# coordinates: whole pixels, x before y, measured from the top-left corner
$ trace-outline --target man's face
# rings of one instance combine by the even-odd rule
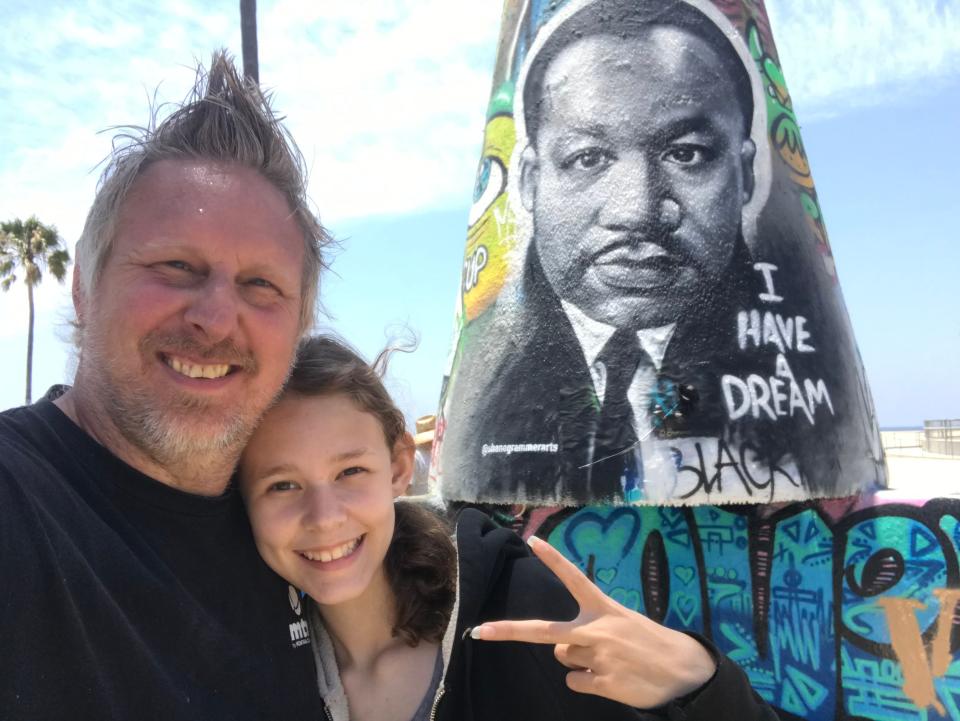
[[[652,27],[643,35],[629,39],[597,34],[570,44],[552,61],[545,75],[537,147],[527,147],[521,159],[520,184],[524,205],[533,213],[535,243],[547,278],[556,293],[594,319],[618,327],[653,327],[675,322],[707,299],[726,274],[740,229],[742,207],[752,191],[752,161],[755,152],[730,79],[723,70],[717,55],[703,40],[675,27]]]
[[[83,333],[78,383],[94,390],[88,394],[128,441],[162,465],[189,453],[239,448],[287,377],[299,332],[304,240],[284,196],[255,171],[235,165],[202,160],[164,161],[149,166],[137,180],[120,210],[113,247],[94,289],[76,300]]]

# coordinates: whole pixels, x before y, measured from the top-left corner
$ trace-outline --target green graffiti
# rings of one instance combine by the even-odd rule
[[[761,77],[766,101],[768,133],[773,147],[790,171],[791,179],[799,187],[801,205],[808,223],[822,252],[829,256],[829,242],[806,154],[801,137],[799,124],[793,109],[792,101],[781,68],[765,49],[756,23],[752,19],[747,26],[747,45]]]

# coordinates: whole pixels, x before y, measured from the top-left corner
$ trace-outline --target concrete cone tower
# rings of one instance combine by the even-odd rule
[[[431,476],[447,500],[547,506],[762,503],[848,496],[884,483],[883,461],[872,401],[845,308],[800,131],[780,67],[767,14],[760,0],[506,0],[485,134],[468,228],[455,331],[440,407]]]

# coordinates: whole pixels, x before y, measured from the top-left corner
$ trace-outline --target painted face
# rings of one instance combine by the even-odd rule
[[[654,327],[677,321],[723,281],[739,234],[742,207],[752,191],[752,162],[755,150],[735,95],[733,82],[724,72],[718,56],[703,40],[675,27],[652,27],[642,36],[626,39],[599,34],[570,44],[552,61],[545,75],[537,144],[523,151],[520,184],[523,203],[533,214],[535,241],[547,279],[558,296],[573,303],[593,319],[618,327]]]
[[[160,161],[149,167],[136,181],[119,214],[114,244],[94,290],[77,298],[78,315],[84,331],[78,382],[93,388],[92,397],[127,440],[161,463],[194,452],[240,446],[284,383],[298,339],[304,240],[284,197],[256,171],[238,166],[207,161]]]
[[[394,450],[388,447],[378,418],[359,409],[349,397],[342,395],[313,397],[287,396],[268,412],[244,451],[241,462],[241,486],[259,551],[273,570],[324,606],[348,602],[385,583],[383,563],[392,538],[394,526],[394,499],[405,491],[413,470],[413,448],[400,441]]]

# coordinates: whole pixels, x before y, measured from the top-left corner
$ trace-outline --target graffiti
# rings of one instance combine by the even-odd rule
[[[937,697],[933,680],[945,675],[950,664],[950,630],[954,616],[954,610],[960,597],[960,589],[937,588],[932,592],[940,604],[940,612],[937,619],[937,633],[930,645],[929,666],[916,612],[928,610],[920,601],[908,598],[883,598],[878,602],[886,613],[893,648],[903,667],[903,692],[919,707],[933,705],[941,716],[946,713],[944,706]]]
[[[478,285],[480,272],[486,267],[488,256],[488,252],[485,246],[481,245],[477,245],[472,255],[464,264],[464,270],[463,291],[466,295]]]
[[[508,163],[515,142],[514,119],[500,111],[503,105],[512,101],[512,88],[508,84],[491,102],[491,115],[487,123],[483,148],[475,182],[472,206],[468,218],[468,230],[462,280],[463,316],[466,323],[473,321],[486,310],[498,294],[505,280],[507,271],[506,259],[515,242],[514,220],[507,202]]]
[[[741,350],[746,350],[751,343],[755,348],[764,344],[775,345],[782,354],[795,348],[800,352],[815,352],[815,348],[807,343],[810,333],[805,329],[806,317],[798,316],[785,318],[779,314],[766,311],[762,315],[758,309],[747,311],[740,311],[737,316],[738,336],[738,343]]]
[[[752,19],[746,24],[747,45],[759,71],[766,91],[766,98],[769,133],[773,146],[790,171],[790,178],[800,189],[800,199],[806,222],[816,242],[827,272],[836,282],[836,273],[828,238],[810,168],[800,133],[799,123],[794,112],[784,76],[775,58],[766,50],[773,45],[768,27],[765,40],[756,20]]]
[[[724,492],[723,483],[735,483],[747,497],[752,497],[757,493],[765,493],[763,497],[769,501],[775,498],[782,498],[788,494],[777,491],[777,483],[785,483],[794,488],[800,488],[803,484],[797,469],[775,464],[767,465],[761,462],[755,449],[748,443],[742,443],[736,450],[722,438],[696,441],[686,446],[672,445],[670,451],[676,455],[678,463],[679,498],[688,498],[701,494],[707,495],[714,494],[722,496]]]
[[[922,506],[877,503],[872,499],[861,499],[859,505],[839,513],[828,503],[805,502],[781,507],[614,508],[588,507],[532,516],[525,530],[547,539],[582,569],[611,597],[672,627],[703,633],[744,669],[758,693],[785,715],[817,720],[863,718],[899,721],[960,717],[960,639],[958,549],[960,545],[960,501],[935,499]]]
[[[784,317],[778,313],[750,309],[737,313],[738,345],[741,351],[772,345],[780,352],[776,355],[774,376],[767,376],[754,373],[745,378],[727,374],[720,379],[730,420],[736,420],[749,414],[757,420],[762,412],[771,420],[794,416],[799,409],[811,425],[815,425],[815,416],[818,406],[825,406],[833,416],[835,412],[829,392],[823,379],[796,378],[786,357],[787,352],[814,353],[816,349],[810,342],[811,334],[806,329],[807,318],[800,315]],[[785,297],[775,294],[773,274],[778,268],[770,263],[755,263],[753,268],[762,274],[765,290],[757,295],[760,301],[767,303],[782,303]]]
[[[809,166],[762,2],[745,0],[507,0],[463,262],[455,341],[438,414],[450,424],[436,455],[448,472],[431,471],[446,499],[466,502],[580,505],[592,503],[714,503],[784,501],[861,492],[883,476],[869,391],[835,279],[822,265],[830,253]]]

